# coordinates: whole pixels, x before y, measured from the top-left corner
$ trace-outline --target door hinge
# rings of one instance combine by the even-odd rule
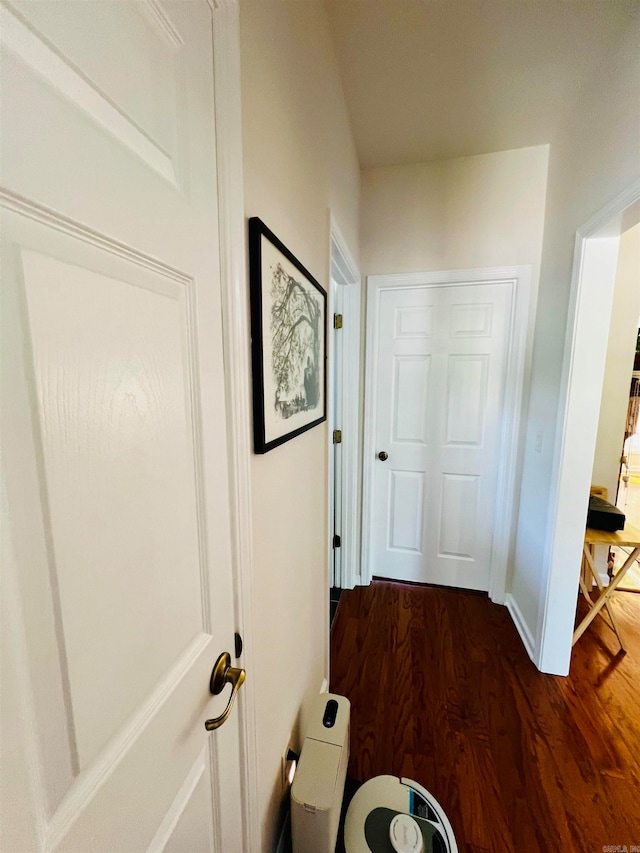
[[[343,315],[339,313],[335,313],[337,314],[334,314],[334,329],[342,329],[343,325]]]
[[[333,539],[333,548],[340,548],[341,546],[341,536],[336,534],[334,534]]]
[[[334,444],[338,444],[342,443],[342,431],[338,429],[333,431],[333,442]]]

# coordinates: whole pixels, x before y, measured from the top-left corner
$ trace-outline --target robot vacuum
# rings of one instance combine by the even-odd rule
[[[417,783],[409,779],[383,775],[374,778],[363,784],[354,795],[346,814],[344,836],[346,853],[458,853],[458,847],[450,824],[441,806],[427,790]]]

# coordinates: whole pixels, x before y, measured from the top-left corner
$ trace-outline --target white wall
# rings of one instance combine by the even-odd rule
[[[245,215],[260,217],[328,291],[330,238],[329,208],[355,257],[358,249],[359,169],[322,2],[283,2],[279,0],[247,0],[241,3],[241,52],[245,194]],[[254,548],[254,672],[257,706],[258,781],[263,831],[263,851],[271,851],[278,828],[281,802],[281,758],[289,742],[299,749],[308,705],[328,672],[327,429],[325,423],[262,456],[253,456],[252,469]]]
[[[615,501],[629,397],[629,389],[640,315],[640,224],[621,235],[617,270],[602,397],[592,478],[592,483],[607,486],[610,502]]]
[[[504,265],[531,264],[534,294],[539,270],[544,215],[548,152],[547,146],[533,147],[428,163],[364,169],[362,175],[361,269],[365,274],[384,274],[476,268]]]
[[[638,52],[640,17],[632,18],[616,49],[585,88],[580,102],[567,108],[565,124],[550,142],[547,206],[534,347],[528,429],[523,471],[519,525],[512,592],[528,628],[539,644],[545,625],[564,624],[567,607],[573,612],[576,602],[554,594],[553,584],[549,583],[549,549],[547,540],[555,512],[555,486],[553,482],[553,463],[558,425],[561,379],[576,230],[633,182],[640,170],[638,143],[640,124],[638,105]],[[543,436],[542,453],[534,451],[538,432]],[[575,566],[567,566],[567,572],[576,572]],[[591,468],[591,459],[584,462]]]

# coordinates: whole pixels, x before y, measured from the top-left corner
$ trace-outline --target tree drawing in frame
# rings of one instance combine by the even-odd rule
[[[321,305],[320,298],[284,270],[281,263],[277,263],[271,270],[271,313],[270,324],[272,339],[272,366],[275,388],[274,408],[282,418],[287,419],[298,412],[316,409],[319,399],[320,375],[320,331]]]
[[[254,413],[254,448],[257,453],[264,453],[326,420],[325,393],[326,293],[315,279],[258,217],[249,219],[253,393]]]

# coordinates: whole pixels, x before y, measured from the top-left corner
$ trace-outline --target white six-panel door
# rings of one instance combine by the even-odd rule
[[[375,322],[377,333],[373,367],[375,379],[374,435],[375,459],[367,460],[372,469],[370,562],[372,575],[488,591],[503,422],[503,407],[513,282],[497,282],[489,284],[391,288],[380,291]]]
[[[12,2],[1,5],[2,77],[2,311],[3,597],[2,702],[3,850],[118,851],[242,851],[237,728],[235,721],[208,735],[203,721],[222,712],[228,696],[211,697],[208,682],[216,658],[233,643],[233,609],[217,222],[211,9],[205,1],[60,2]]]

